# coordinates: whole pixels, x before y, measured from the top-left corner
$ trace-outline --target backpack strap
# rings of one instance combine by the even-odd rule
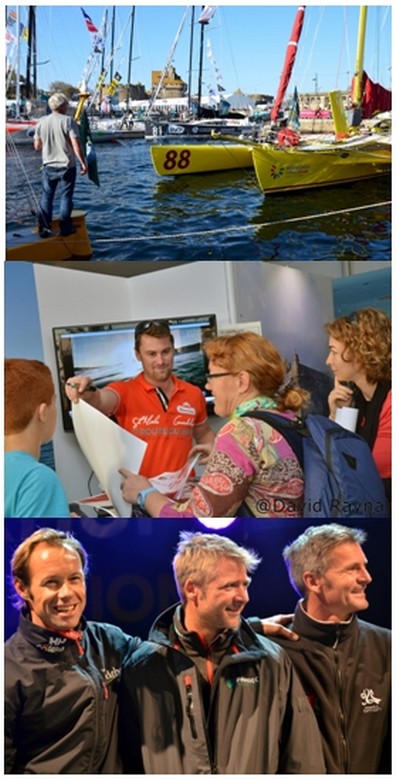
[[[303,468],[303,444],[302,437],[310,435],[303,421],[299,418],[291,420],[277,413],[272,413],[265,410],[255,410],[257,411],[247,412],[242,417],[249,417],[258,419],[265,422],[280,433],[286,440],[295,454],[302,468]]]

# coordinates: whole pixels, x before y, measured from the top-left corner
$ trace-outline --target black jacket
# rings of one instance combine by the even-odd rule
[[[321,731],[327,774],[373,774],[390,772],[390,729],[391,677],[391,632],[386,629],[360,620],[355,616],[348,622],[339,624],[319,622],[309,617],[299,603],[296,608],[293,624],[289,626],[302,638],[296,642],[278,637],[272,637],[289,654],[313,708]]]
[[[81,645],[54,632],[34,625],[26,614],[22,614],[17,632],[5,644],[5,702],[6,710],[5,773],[10,774],[113,774],[122,772],[117,744],[118,696],[122,664],[127,654],[136,648],[141,641],[128,636],[112,625],[82,621],[82,641]]]
[[[124,668],[121,689],[120,715],[124,771],[129,774],[144,772],[148,774],[320,774],[325,772],[320,736],[314,716],[287,655],[266,638],[257,637],[243,619],[238,631],[227,637],[222,636],[210,656],[209,649],[198,650],[188,635],[180,638],[174,606],[158,618],[150,633],[150,641],[143,643]],[[208,691],[204,690],[204,660],[197,657],[203,651],[214,668]]]

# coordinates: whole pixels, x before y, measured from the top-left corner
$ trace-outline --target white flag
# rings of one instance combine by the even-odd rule
[[[207,24],[212,18],[217,8],[217,6],[204,6],[199,18],[199,23]]]

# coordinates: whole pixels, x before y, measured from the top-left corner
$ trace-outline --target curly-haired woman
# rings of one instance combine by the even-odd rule
[[[325,325],[329,338],[329,354],[326,362],[334,374],[335,384],[328,398],[330,417],[334,420],[337,409],[346,406],[355,406],[359,410],[356,432],[366,439],[370,447],[379,472],[384,482],[388,497],[390,496],[391,474],[391,322],[385,313],[375,308],[363,308],[348,316],[343,316]]]

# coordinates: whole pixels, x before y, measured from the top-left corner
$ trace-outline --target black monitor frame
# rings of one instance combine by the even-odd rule
[[[134,330],[140,319],[120,322],[106,322],[94,324],[56,326],[52,328],[56,360],[63,426],[65,431],[72,431],[73,427],[70,411],[71,407],[64,388],[66,380],[74,376],[83,375],[91,376],[95,385],[100,388],[112,382],[130,378],[141,371],[141,363],[137,361],[134,352]],[[156,318],[167,322],[174,337],[175,347],[174,372],[183,379],[199,386],[205,396],[208,409],[212,412],[212,397],[205,390],[207,365],[202,346],[204,342],[217,335],[217,321],[215,313],[171,318]],[[196,341],[186,340],[191,328],[196,335]],[[183,329],[190,329],[186,333],[186,339],[183,334]]]

